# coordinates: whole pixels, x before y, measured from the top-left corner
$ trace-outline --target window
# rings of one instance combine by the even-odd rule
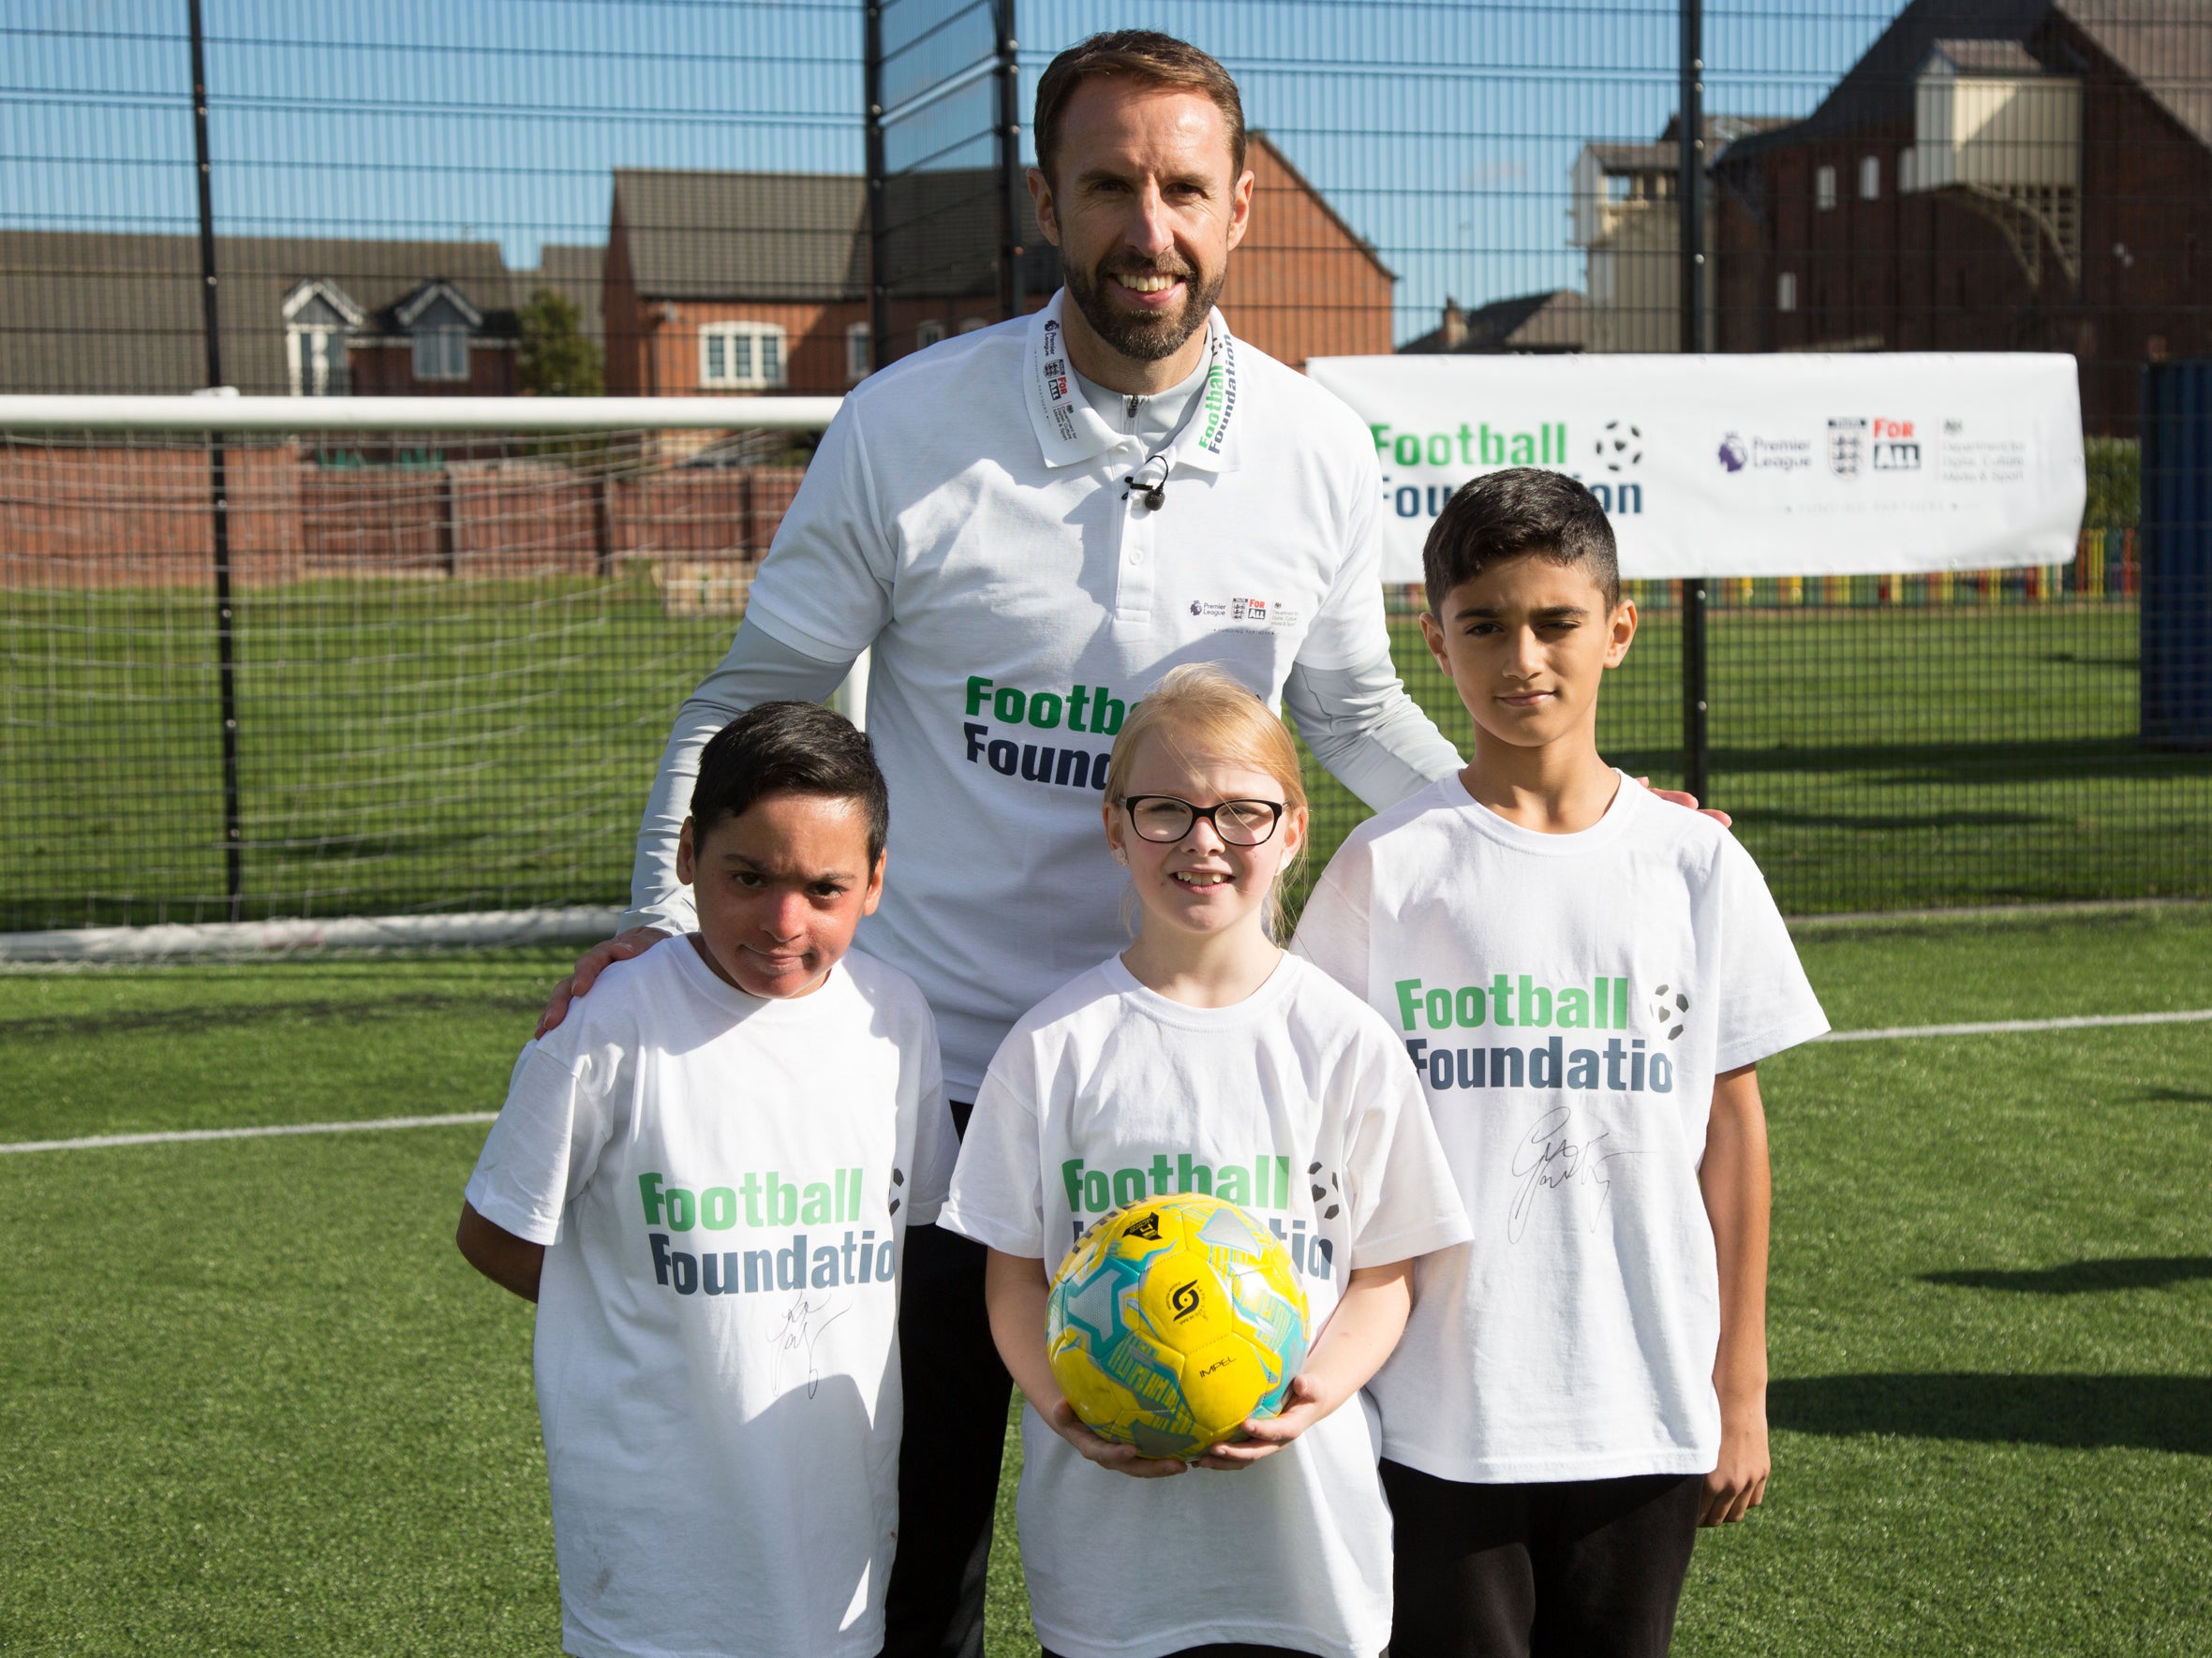
[[[980,317],[971,317],[961,319],[957,332],[962,335],[980,331],[989,326],[988,320]]]
[[[413,376],[418,380],[466,380],[468,377],[468,333],[465,329],[443,327],[419,331],[413,336]]]
[[[1917,187],[1917,152],[1914,147],[1908,146],[1900,151],[1897,168],[1897,188],[1900,195],[1914,192]]]
[[[946,336],[945,323],[937,319],[928,319],[917,324],[914,336],[915,349],[919,350],[941,341]]]
[[[1833,210],[1837,204],[1837,188],[1835,169],[1832,166],[1821,166],[1816,170],[1815,178],[1816,206],[1820,211]]]
[[[869,324],[857,321],[848,326],[845,333],[846,348],[846,371],[849,383],[855,383],[867,377],[872,368]]]
[[[295,326],[288,331],[288,363],[292,394],[298,396],[345,395],[349,390],[346,331],[341,327],[317,326]]]
[[[1872,155],[1863,157],[1859,170],[1859,197],[1864,200],[1875,200],[1880,198],[1881,167],[1879,157]]]
[[[1778,274],[1776,288],[1776,309],[1781,312],[1794,312],[1797,308],[1797,278],[1794,273],[1785,272]]]
[[[701,330],[701,382],[705,386],[721,389],[759,389],[779,387],[785,383],[785,331],[778,325],[751,322],[708,324]]]
[[[282,308],[286,336],[286,356],[289,391],[293,396],[345,395],[350,392],[349,347],[355,331],[366,321],[366,314],[332,281],[318,278],[302,281],[288,294]]]

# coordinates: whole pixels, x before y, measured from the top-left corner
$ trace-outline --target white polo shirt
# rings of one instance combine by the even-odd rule
[[[747,623],[816,659],[846,659],[872,645],[868,725],[892,792],[893,848],[883,903],[860,934],[866,948],[923,984],[939,1021],[948,1094],[971,1100],[997,1044],[1020,1014],[1074,975],[1125,946],[1121,877],[1108,855],[1099,819],[1106,755],[1128,709],[1171,665],[1214,660],[1277,707],[1289,669],[1344,670],[1388,658],[1380,581],[1380,479],[1367,429],[1333,394],[1232,337],[1218,312],[1210,318],[1208,378],[1197,407],[1160,456],[1166,478],[1157,511],[1124,481],[1150,458],[1140,437],[1114,434],[1081,394],[1064,348],[1061,294],[1039,313],[932,347],[855,387],[826,435],[751,590]]]

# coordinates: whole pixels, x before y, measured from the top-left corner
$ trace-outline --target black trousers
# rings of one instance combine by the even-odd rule
[[[1548,1484],[1486,1485],[1443,1480],[1386,1459],[1380,1473],[1393,1512],[1395,1621],[1390,1648],[1395,1658],[1664,1658],[1695,1542],[1702,1477],[1667,1474]]]
[[[932,1225],[913,1228],[907,1235],[900,1320],[904,1423],[899,1462],[900,1532],[886,1594],[884,1658],[983,1658],[987,1575],[1012,1384],[991,1338],[984,1295],[985,1247]],[[964,1132],[972,1105],[956,1102],[951,1107],[957,1130]]]

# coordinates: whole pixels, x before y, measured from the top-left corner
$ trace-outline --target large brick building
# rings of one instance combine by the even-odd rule
[[[2212,349],[2212,12],[2197,0],[1913,0],[1807,119],[1734,141],[1715,166],[1717,259],[1714,345],[1724,350],[2063,350],[2080,360],[2085,423],[2091,432],[2132,432],[2143,361]]]

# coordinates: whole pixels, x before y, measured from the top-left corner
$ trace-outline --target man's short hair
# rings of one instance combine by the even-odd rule
[[[795,793],[855,802],[867,814],[869,865],[882,855],[887,837],[889,814],[887,784],[874,758],[868,738],[844,717],[823,705],[794,700],[761,703],[727,724],[703,749],[690,805],[694,850],[716,822],[741,815],[761,798],[779,793]]]
[[[1234,80],[1213,57],[1188,43],[1154,30],[1122,30],[1097,34],[1057,55],[1038,82],[1032,127],[1039,167],[1049,184],[1056,184],[1055,169],[1064,111],[1077,86],[1093,79],[1124,78],[1147,86],[1202,93],[1219,108],[1227,126],[1235,175],[1242,175],[1248,141],[1240,93]]]
[[[1533,467],[1517,467],[1488,473],[1461,487],[1448,501],[1428,535],[1422,553],[1427,599],[1431,612],[1440,616],[1447,593],[1496,563],[1526,555],[1581,569],[1603,592],[1609,609],[1619,604],[1620,585],[1616,544],[1606,512],[1587,488],[1564,473]]]

